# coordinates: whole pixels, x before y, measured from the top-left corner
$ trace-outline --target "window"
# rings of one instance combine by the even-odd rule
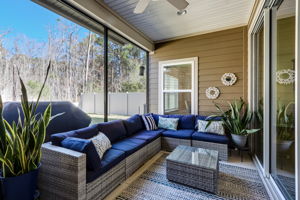
[[[197,86],[197,58],[190,58],[188,59],[182,59],[178,60],[164,61],[159,63],[159,112],[163,114],[193,114],[197,113],[197,94],[196,90]]]

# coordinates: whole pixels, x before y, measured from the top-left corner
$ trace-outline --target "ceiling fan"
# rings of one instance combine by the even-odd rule
[[[190,4],[185,0],[167,0],[168,2],[180,11],[182,11]],[[138,3],[134,10],[134,13],[137,14],[143,13],[146,8],[149,4],[151,0],[138,0],[140,1]],[[158,1],[156,0],[152,0],[153,1]]]

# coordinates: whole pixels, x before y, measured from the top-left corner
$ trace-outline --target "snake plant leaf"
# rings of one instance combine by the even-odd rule
[[[36,113],[36,110],[38,106],[38,103],[42,94],[44,88],[49,74],[51,66],[51,60],[48,65],[45,78],[43,84],[41,88],[36,102],[37,102],[34,107],[33,109],[33,113]]]
[[[47,127],[49,124],[51,117],[51,113],[52,109],[51,108],[51,104],[49,104],[46,109],[44,113],[43,119],[44,121],[45,126]]]
[[[0,96],[0,151],[5,152],[6,148],[6,145],[4,141],[5,141],[6,135],[5,137],[6,131],[3,119],[3,104],[1,94]]]
[[[252,129],[250,130],[244,130],[249,134],[255,133],[261,130],[259,129]]]

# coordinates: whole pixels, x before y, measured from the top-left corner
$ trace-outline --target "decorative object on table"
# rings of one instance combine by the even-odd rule
[[[179,119],[177,118],[166,118],[159,116],[158,127],[159,128],[161,128],[171,130],[177,130]]]
[[[216,194],[218,191],[218,185],[219,163],[219,158],[218,151],[206,149],[187,146],[179,145],[166,159],[167,166],[166,164],[167,179],[175,182],[190,186]]]
[[[209,122],[206,127],[209,127],[216,117],[220,118],[223,123],[224,128],[229,131],[232,137],[233,142],[235,143],[238,148],[244,148],[246,144],[248,135],[254,133],[258,132],[260,129],[250,129],[249,126],[252,120],[253,116],[253,112],[250,111],[248,106],[241,97],[239,101],[236,100],[232,103],[228,103],[230,107],[230,109],[226,111],[222,110],[219,105],[215,104],[215,105],[217,109],[220,113],[219,115],[212,115],[206,118]]]
[[[209,127],[207,127],[207,124],[210,122],[203,120],[198,120],[197,122],[198,128],[198,132],[212,133],[221,135],[225,135],[225,131],[223,126],[223,122],[221,121],[212,121]]]
[[[221,80],[223,84],[223,85],[227,86],[231,86],[235,84],[237,80],[237,78],[235,74],[233,73],[225,73],[221,78]]]
[[[210,87],[206,89],[206,95],[208,99],[217,99],[219,97],[220,93],[219,89],[216,87]]]
[[[288,150],[290,148],[294,141],[294,135],[293,135],[295,127],[295,117],[293,112],[289,113],[288,114],[288,110],[290,106],[295,104],[294,102],[290,102],[290,103],[286,105],[282,104],[279,103],[277,111],[277,123],[276,121],[277,127],[277,148],[279,152],[284,152]]]
[[[3,109],[3,104],[0,95],[0,156],[1,174],[0,178],[1,186],[1,199],[6,200],[17,199],[28,200],[32,200],[35,195],[38,174],[41,164],[40,162],[41,158],[41,147],[44,142],[47,127],[52,118],[51,115],[51,104],[47,107],[43,115],[36,115],[36,110],[50,70],[51,63],[49,63],[44,81],[36,102],[34,103],[29,103],[26,88],[21,78],[20,81],[22,94],[21,98],[22,110],[19,115],[19,123],[15,123],[11,126],[3,117],[2,113]],[[21,121],[21,116],[24,117],[23,124]]]
[[[295,81],[295,70],[287,69],[282,69],[284,70],[280,70],[276,72],[276,79],[277,83],[284,85],[288,85],[294,83]]]

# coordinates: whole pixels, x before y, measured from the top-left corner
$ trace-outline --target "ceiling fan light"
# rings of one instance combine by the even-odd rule
[[[177,11],[177,15],[180,16],[187,14],[187,10],[183,9],[184,10],[179,10]]]

